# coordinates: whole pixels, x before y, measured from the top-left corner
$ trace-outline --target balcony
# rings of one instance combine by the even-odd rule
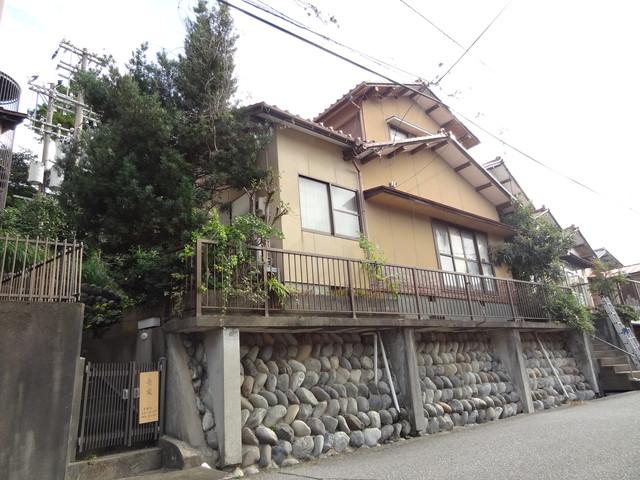
[[[201,316],[227,314],[273,317],[289,315],[323,317],[340,317],[356,319],[380,317],[410,318],[416,320],[528,321],[545,322],[552,320],[546,308],[547,293],[544,284],[492,277],[449,272],[409,266],[378,264],[362,260],[251,246],[242,256],[242,261],[237,262],[234,251],[221,251],[215,243],[200,239],[196,245],[194,256],[190,258],[191,272],[186,281],[186,294],[182,300],[182,316]]]

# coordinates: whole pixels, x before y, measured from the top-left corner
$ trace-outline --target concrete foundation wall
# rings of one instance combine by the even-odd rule
[[[64,478],[67,460],[68,441],[76,371],[76,363],[79,356],[84,304],[6,302],[0,304],[0,401],[2,408],[0,416],[0,477],[14,480],[58,480]]]

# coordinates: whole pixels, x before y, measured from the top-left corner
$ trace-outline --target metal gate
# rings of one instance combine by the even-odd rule
[[[166,361],[163,357],[158,362],[87,363],[85,370],[80,421],[78,437],[78,453],[113,447],[129,447],[137,443],[157,440],[164,430],[164,404],[166,376]],[[157,394],[157,421],[150,421],[146,423],[140,423],[140,389],[140,373],[158,371]],[[155,387],[149,387],[155,391]]]

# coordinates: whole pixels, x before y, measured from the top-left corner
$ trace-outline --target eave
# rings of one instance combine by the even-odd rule
[[[445,221],[476,230],[497,235],[501,237],[509,237],[516,233],[514,227],[495,220],[484,217],[422,197],[399,190],[384,186],[379,186],[368,189],[363,192],[365,200],[389,207],[412,211],[433,218]]]

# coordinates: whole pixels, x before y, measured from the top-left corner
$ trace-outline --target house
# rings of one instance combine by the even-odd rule
[[[614,269],[623,267],[625,265],[621,262],[612,254],[605,248],[597,248],[595,251],[596,255],[596,259],[600,261],[604,265],[608,268]]]
[[[549,209],[544,206],[534,211],[534,216],[539,219],[548,222],[557,228],[563,230],[569,234],[573,241],[570,249],[561,257],[564,276],[563,284],[572,289],[582,304],[588,307],[595,307],[594,302],[588,287],[588,279],[596,254],[578,227],[574,226],[563,228]],[[524,191],[507,166],[504,160],[499,157],[494,160],[484,164],[484,167],[510,191],[514,197],[524,204],[533,207],[533,203]]]
[[[284,238],[232,252],[208,239],[196,240],[193,277],[188,276],[180,310],[163,324],[170,366],[173,357],[177,373],[167,386],[167,433],[199,448],[217,448],[221,465],[253,465],[262,455],[251,435],[261,436],[283,416],[301,423],[312,413],[326,419],[331,432],[313,418],[305,420],[316,438],[349,438],[357,446],[364,425],[354,413],[385,417],[384,435],[374,428],[369,446],[418,432],[428,433],[552,407],[569,398],[586,400],[595,397],[598,387],[584,332],[572,330],[548,308],[547,288],[543,284],[512,280],[506,266],[492,264],[489,249],[510,237],[515,229],[500,220],[501,214],[511,210],[517,193],[475,160],[470,151],[480,140],[423,84],[403,86],[383,83],[360,83],[311,121],[264,102],[247,107],[251,115],[271,125],[272,139],[257,158],[261,165],[277,174],[276,202],[287,204],[289,213],[276,219]],[[561,365],[568,361],[578,366],[563,394],[529,384],[526,359],[540,358],[543,342]],[[267,192],[226,192],[226,221],[249,211],[274,219]],[[304,460],[323,451],[322,440],[317,446],[304,425],[297,425],[295,452]],[[462,411],[452,395],[454,390],[467,397],[491,395],[501,389],[505,392]],[[546,369],[539,384],[554,385],[551,371]],[[332,436],[343,414],[351,421]],[[406,412],[405,419],[386,415],[390,412]],[[439,371],[452,373],[445,383],[435,365]]]
[[[500,222],[500,212],[510,208],[512,195],[469,154],[467,149],[478,144],[478,140],[449,110],[430,99],[416,96],[411,90],[388,84],[363,83],[351,90],[311,122],[272,106],[261,103],[250,107],[254,115],[275,124],[274,138],[261,160],[280,175],[280,198],[290,205],[291,214],[282,217],[280,225],[285,239],[271,243],[277,248],[323,255],[364,259],[358,238],[363,234],[379,247],[389,263],[471,274],[509,278],[507,267],[492,265],[488,255],[489,248],[513,233],[512,228]],[[233,214],[249,210],[246,199],[238,198],[231,210]],[[426,91],[425,86],[413,85]]]

